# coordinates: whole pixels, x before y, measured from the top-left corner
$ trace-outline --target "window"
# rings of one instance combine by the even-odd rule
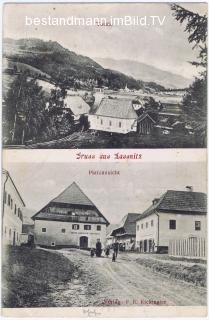
[[[84,230],[91,230],[91,225],[84,225]]]
[[[109,123],[110,127],[112,124],[112,122],[110,120]]]
[[[77,224],[73,224],[72,227],[73,230],[78,230],[79,229],[79,225]]]
[[[42,228],[42,232],[46,232],[46,228]]]
[[[200,231],[201,229],[201,222],[199,221],[195,221],[195,230]]]
[[[66,232],[66,229],[61,229],[61,232],[64,233]]]
[[[119,128],[121,128],[121,122],[119,122]]]
[[[7,232],[7,227],[5,225],[5,236]]]
[[[146,222],[146,228],[148,228],[148,222]]]
[[[11,198],[10,194],[8,194],[8,205],[10,205],[10,202]]]
[[[176,229],[176,220],[169,220],[169,229],[174,229],[172,230]]]
[[[99,225],[97,225],[97,231],[101,231],[101,226]]]
[[[15,203],[14,215],[15,214],[16,216],[17,211],[17,207]]]
[[[97,116],[97,119],[99,119],[99,116]]]
[[[141,229],[143,229],[143,224],[141,224]]]
[[[10,205],[12,210],[13,207],[13,200],[11,198],[11,200]]]
[[[18,217],[20,217],[20,209],[18,207]]]
[[[9,231],[9,237],[11,237],[11,228]]]
[[[103,124],[103,120],[101,118],[101,126]]]
[[[139,225],[137,225],[137,231],[139,231]]]
[[[155,225],[154,224],[152,219],[151,222],[151,226]]]

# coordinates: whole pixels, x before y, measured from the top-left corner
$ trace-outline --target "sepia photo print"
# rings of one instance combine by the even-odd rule
[[[201,148],[206,146],[207,90],[206,74],[207,70],[207,3],[174,4],[170,3],[155,3],[73,4],[41,3],[37,4],[19,3],[4,5],[3,50],[3,143],[6,148],[44,148],[63,149],[84,148],[88,149],[103,148]]]

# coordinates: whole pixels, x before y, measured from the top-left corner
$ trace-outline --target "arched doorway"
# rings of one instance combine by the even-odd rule
[[[87,249],[88,247],[88,237],[84,236],[83,236],[81,237],[80,238],[80,248]]]

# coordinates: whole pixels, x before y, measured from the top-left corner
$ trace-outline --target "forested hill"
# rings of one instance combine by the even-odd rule
[[[5,38],[3,45],[4,51],[3,56],[13,62],[20,62],[37,69],[47,74],[57,83],[62,83],[68,86],[73,86],[76,82],[78,86],[92,81],[97,83],[99,87],[106,86],[111,89],[116,89],[123,88],[127,85],[131,89],[139,89],[143,86],[143,82],[137,81],[133,78],[116,71],[104,68],[93,60],[87,57],[75,53],[63,47],[59,43],[52,41],[45,41],[33,38],[29,39],[22,39],[16,40]]]

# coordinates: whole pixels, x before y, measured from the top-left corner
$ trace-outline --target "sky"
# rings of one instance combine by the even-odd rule
[[[27,209],[32,209],[34,213],[38,211],[59,194],[68,186],[75,181],[108,220],[112,223],[119,223],[123,216],[129,212],[136,213],[141,213],[151,205],[153,199],[159,197],[168,190],[184,190],[187,185],[193,186],[194,191],[206,192],[206,168],[204,163],[200,162],[187,162],[183,161],[175,162],[155,162],[133,163],[129,162],[119,163],[90,163],[62,162],[56,163],[47,162],[29,162],[21,163],[7,162],[4,166],[10,173],[18,189],[26,204]],[[89,169],[98,170],[120,170],[120,176],[89,176]]]
[[[85,4],[40,4],[10,4],[4,4],[4,24],[3,29],[4,37],[15,38],[13,39],[33,37],[48,40],[58,41],[62,45],[72,51],[92,58],[97,57],[102,58],[125,59],[141,62],[178,74],[190,79],[197,74],[196,68],[187,62],[196,59],[198,54],[192,49],[193,45],[188,43],[187,39],[188,35],[184,32],[184,27],[179,24],[173,17],[168,3],[141,3]],[[25,26],[25,17],[38,18],[49,17],[67,17],[71,16],[84,17],[123,17],[128,15],[143,17],[153,15],[158,16],[162,19],[165,15],[165,20],[162,26],[157,25],[153,26],[130,26],[98,27],[94,26],[90,27],[76,26]],[[205,14],[207,10],[207,3],[185,3],[181,5],[193,11],[201,14]]]

